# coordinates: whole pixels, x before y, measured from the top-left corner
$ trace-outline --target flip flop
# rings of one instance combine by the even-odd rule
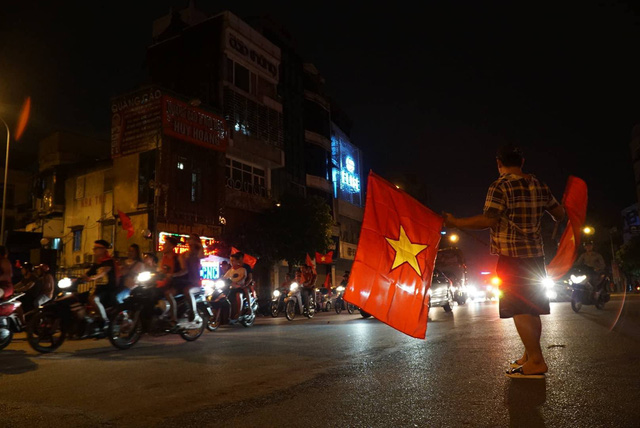
[[[545,379],[545,373],[529,374],[524,374],[522,366],[518,366],[520,367],[510,369],[506,372],[506,376],[513,379]]]
[[[517,364],[517,360],[512,360],[511,362],[510,360],[509,367],[513,369],[514,369],[519,367],[523,365],[518,363]]]

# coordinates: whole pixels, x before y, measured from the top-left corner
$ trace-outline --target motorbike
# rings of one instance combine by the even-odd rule
[[[83,283],[79,278],[65,277],[58,282],[58,287],[61,291],[56,297],[43,305],[31,318],[27,324],[27,339],[30,346],[35,350],[41,353],[53,352],[60,347],[67,337],[73,339],[104,338],[106,334],[100,322],[100,315],[96,308],[90,303],[89,298],[91,290],[81,291],[77,287]],[[113,307],[104,307],[110,320],[113,314]]]
[[[24,327],[15,311],[21,306],[21,302],[17,300],[24,295],[24,293],[20,293],[0,302],[0,350],[1,350],[8,346],[12,340],[14,333],[23,332]]]
[[[272,295],[272,299],[270,305],[270,313],[272,317],[277,317],[282,312],[286,312],[286,305],[285,300],[289,292],[289,288],[285,287],[281,287],[273,291]]]
[[[327,312],[331,310],[335,304],[335,298],[332,298],[329,288],[323,287],[319,287],[321,288],[316,288],[315,298],[316,304],[316,311],[318,312],[320,311]]]
[[[302,296],[302,287],[297,282],[293,282],[290,286],[289,293],[285,299],[286,305],[286,309],[285,313],[287,320],[292,321],[295,317],[297,313],[302,314],[310,319],[315,315],[315,310],[316,306],[315,302],[314,293],[309,293],[309,301],[307,306],[303,305]]]
[[[169,304],[161,290],[157,288],[156,281],[161,279],[162,275],[149,272],[140,272],[136,279],[136,285],[125,300],[115,308],[114,315],[108,330],[108,338],[112,345],[119,349],[128,349],[136,343],[144,333],[154,336],[162,336],[168,334],[177,334],[187,341],[195,341],[201,336],[205,328],[205,320],[211,318],[207,312],[204,296],[205,291],[201,289],[194,295],[196,302],[196,312],[192,320],[188,320],[189,305],[187,301],[188,296],[181,294],[175,296],[177,307],[178,322],[175,326],[171,326],[171,309]]]
[[[335,302],[335,310],[337,314],[341,313],[343,309],[346,309],[349,314],[353,314],[356,308],[353,304],[344,301],[343,296],[345,287],[341,285],[336,288],[337,296]]]
[[[606,275],[603,277],[592,269],[584,265],[582,266],[575,266],[569,270],[569,283],[572,290],[571,299],[571,307],[577,314],[584,305],[593,305],[599,310],[603,309],[605,304],[610,300],[610,295],[607,286],[610,281]]]
[[[232,281],[228,278],[224,279],[218,279],[215,283],[213,293],[209,299],[215,316],[209,319],[207,326],[210,331],[214,331],[222,324],[228,324],[231,304],[228,298],[231,288]],[[253,325],[255,321],[258,308],[258,302],[253,280],[248,286],[250,298],[248,302],[244,292],[239,292],[241,313],[238,317],[238,322],[245,327],[249,327]]]

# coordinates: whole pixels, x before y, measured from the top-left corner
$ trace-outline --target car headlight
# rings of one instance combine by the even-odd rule
[[[220,290],[224,288],[226,284],[224,280],[217,280],[215,283],[215,288]]]
[[[584,282],[586,280],[587,276],[585,275],[578,275],[580,276],[571,275],[570,278],[571,282],[576,284],[580,284]]]
[[[138,274],[136,278],[137,282],[143,283],[149,281],[151,278],[151,272],[147,271],[143,271]]]
[[[63,289],[68,288],[72,285],[72,281],[70,278],[66,277],[59,280],[58,285],[59,288]]]
[[[273,293],[273,296],[277,298],[278,297],[282,294],[281,293],[279,290],[275,290]]]
[[[340,292],[344,291],[345,287],[344,289],[344,286],[338,286],[336,289],[336,291]]]
[[[294,291],[298,289],[299,285],[298,283],[294,282],[292,283],[291,283],[290,287],[290,291]]]
[[[543,279],[542,282],[543,287],[548,289],[554,287],[555,283],[551,278],[547,277]]]

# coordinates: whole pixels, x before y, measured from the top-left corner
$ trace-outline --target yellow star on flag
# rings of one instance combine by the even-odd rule
[[[398,240],[393,240],[386,237],[385,238],[389,244],[396,252],[393,264],[391,270],[393,270],[405,262],[409,264],[416,272],[420,277],[422,276],[420,267],[416,256],[422,251],[428,247],[428,245],[412,243],[408,237],[402,225],[400,225],[400,234]]]

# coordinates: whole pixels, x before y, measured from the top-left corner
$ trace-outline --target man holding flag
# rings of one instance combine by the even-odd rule
[[[509,143],[499,149],[496,156],[499,178],[490,185],[482,214],[466,218],[457,218],[448,213],[443,213],[445,226],[454,228],[478,230],[491,228],[491,253],[499,256],[495,272],[501,280],[499,310],[500,318],[513,318],[517,330],[525,348],[524,355],[518,360],[512,361],[506,376],[513,378],[542,379],[548,368],[542,354],[540,339],[542,329],[540,315],[550,313],[549,302],[540,283],[546,276],[541,227],[542,216],[547,211],[557,223],[565,218],[565,210],[553,196],[548,186],[532,175],[523,172],[524,157],[520,149]]]

